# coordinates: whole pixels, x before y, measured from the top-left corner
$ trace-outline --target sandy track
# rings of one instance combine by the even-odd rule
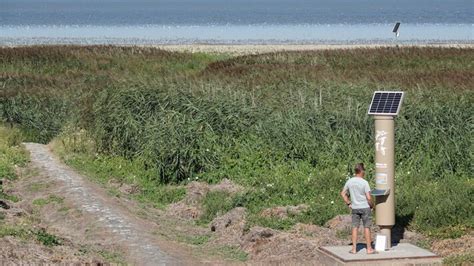
[[[173,253],[173,255],[163,250],[165,243],[151,233],[154,228],[153,224],[136,217],[127,210],[109,198],[103,190],[95,186],[89,182],[82,176],[78,174],[55,158],[47,146],[39,144],[29,143],[24,143],[31,155],[31,160],[32,164],[53,181],[58,183],[60,187],[61,195],[68,201],[73,203],[76,208],[86,213],[93,224],[108,233],[100,235],[107,235],[106,241],[115,243],[123,248],[127,251],[125,255],[129,263],[137,265],[169,265],[188,264],[196,262],[188,257]]]

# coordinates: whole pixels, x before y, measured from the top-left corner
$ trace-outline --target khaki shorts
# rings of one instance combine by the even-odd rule
[[[362,221],[365,229],[371,227],[372,223],[371,214],[371,209],[369,208],[365,208],[363,209],[353,209],[352,212],[352,228],[357,228],[361,225],[360,224],[361,219]]]

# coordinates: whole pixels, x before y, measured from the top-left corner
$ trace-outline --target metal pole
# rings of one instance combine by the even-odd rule
[[[375,157],[375,169],[376,189],[387,190],[389,191],[388,195],[375,197],[376,207],[376,224],[380,226],[381,230],[381,234],[386,236],[386,249],[391,248],[391,230],[395,223],[395,205],[394,166],[394,116],[374,116],[375,122],[375,146],[376,150]]]

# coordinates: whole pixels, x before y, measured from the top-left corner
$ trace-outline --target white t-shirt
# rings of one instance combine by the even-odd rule
[[[370,188],[368,182],[364,179],[360,177],[351,177],[346,183],[344,187],[344,190],[348,190],[350,195],[352,207],[352,209],[359,209],[370,208],[366,195],[366,193],[370,191]]]

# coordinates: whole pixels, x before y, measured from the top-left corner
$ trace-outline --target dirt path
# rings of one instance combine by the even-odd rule
[[[170,251],[169,244],[160,239],[153,233],[156,225],[145,220],[138,218],[108,196],[104,190],[87,181],[86,178],[78,174],[70,168],[61,163],[51,152],[46,145],[27,143],[25,145],[31,155],[31,164],[35,167],[51,181],[57,183],[56,188],[57,193],[76,208],[87,216],[86,220],[93,226],[98,233],[97,237],[103,238],[104,242],[113,243],[123,248],[125,252],[124,256],[128,262],[140,265],[174,265],[179,264],[200,263],[186,254],[182,254],[180,250]]]

